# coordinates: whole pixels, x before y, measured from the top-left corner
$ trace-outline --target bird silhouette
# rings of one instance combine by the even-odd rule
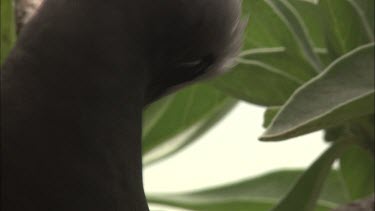
[[[243,29],[240,0],[45,0],[36,14],[22,30],[15,46],[3,65],[1,72],[2,188],[2,211],[149,211],[142,183],[141,128],[142,111],[145,107],[159,98],[197,80],[203,79],[225,71],[232,63],[241,46],[241,36]]]

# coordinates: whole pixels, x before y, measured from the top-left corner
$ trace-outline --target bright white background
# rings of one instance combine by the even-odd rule
[[[311,164],[328,146],[323,142],[321,133],[316,133],[305,136],[284,142],[276,142],[266,143],[256,140],[264,131],[262,127],[264,108],[244,103],[240,103],[226,118],[194,144],[172,157],[148,167],[144,171],[144,178],[145,190],[150,193],[169,192],[177,192],[193,190],[232,182],[263,174],[272,171],[283,169],[289,169],[305,167]],[[175,209],[156,206],[152,206],[151,210],[175,211]]]

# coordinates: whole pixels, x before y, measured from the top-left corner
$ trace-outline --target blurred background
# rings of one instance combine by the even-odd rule
[[[258,142],[258,137],[264,132],[264,128],[260,124],[263,120],[264,108],[256,106],[243,102],[238,104],[230,114],[210,131],[184,150],[164,160],[149,166],[144,170],[144,183],[146,192],[153,193],[169,193],[194,191],[207,188],[239,181],[274,171],[285,169],[298,169],[305,168],[313,162],[329,145],[322,141],[323,134],[319,132],[296,138],[287,142],[274,143]],[[182,210],[177,208],[151,204],[151,210],[177,211]]]

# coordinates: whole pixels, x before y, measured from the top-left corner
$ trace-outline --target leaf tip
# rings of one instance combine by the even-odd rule
[[[258,138],[260,141],[266,142],[273,141],[277,141],[275,138],[276,136],[269,132],[271,131],[267,130]]]

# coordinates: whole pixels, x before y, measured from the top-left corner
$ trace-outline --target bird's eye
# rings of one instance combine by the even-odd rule
[[[192,81],[205,73],[208,68],[213,64],[213,56],[207,56],[199,59],[192,59],[185,62],[180,62],[176,65],[172,65],[170,70],[165,72],[167,74],[160,75],[157,79],[153,78],[153,83],[150,84],[149,93],[149,99],[155,99],[163,95],[167,89],[170,92],[172,87],[176,88],[176,86]]]
[[[190,61],[181,63],[182,66],[188,66],[192,67],[200,65],[203,61],[203,59],[199,59],[199,60]]]
[[[179,82],[189,81],[193,80],[199,76],[203,75],[209,67],[213,62],[212,56],[206,56],[199,59],[189,61],[185,62],[181,62],[178,66],[176,72],[175,71],[177,77]]]

